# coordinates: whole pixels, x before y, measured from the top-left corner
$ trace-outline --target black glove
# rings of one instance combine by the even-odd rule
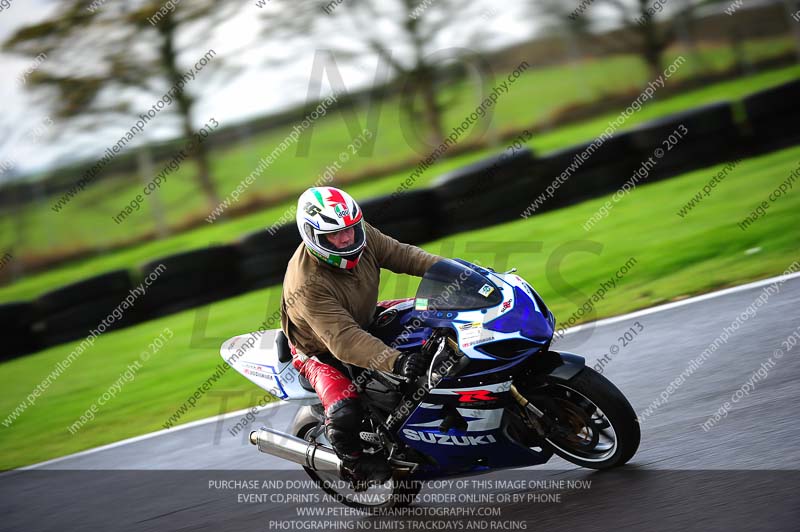
[[[418,351],[403,353],[396,359],[394,366],[394,373],[412,380],[426,372],[428,368],[428,361],[426,356],[422,353]]]

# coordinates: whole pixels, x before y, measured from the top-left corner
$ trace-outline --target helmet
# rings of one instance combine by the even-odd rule
[[[356,266],[366,244],[366,236],[363,226],[362,211],[353,198],[342,190],[332,187],[313,187],[305,191],[298,200],[296,219],[300,234],[309,252],[323,262],[345,269],[351,269]],[[345,248],[339,249],[324,236],[348,228],[354,228],[354,242]]]

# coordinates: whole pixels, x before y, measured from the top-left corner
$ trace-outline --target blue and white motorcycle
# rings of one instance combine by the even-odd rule
[[[543,464],[555,454],[570,462],[587,468],[604,469],[624,464],[635,454],[641,438],[636,414],[622,393],[609,381],[589,367],[580,355],[550,350],[556,320],[535,290],[512,270],[503,274],[460,260],[445,259],[431,267],[421,281],[415,298],[379,308],[369,332],[400,351],[420,349],[431,358],[429,371],[414,383],[394,374],[342,365],[354,381],[366,411],[361,437],[366,452],[384,454],[393,469],[393,479],[383,483],[349,481],[341,475],[341,464],[324,435],[324,414],[311,385],[293,368],[286,338],[280,330],[233,337],[222,346],[222,357],[243,375],[281,399],[314,402],[299,409],[290,435],[264,426],[250,434],[250,440],[260,451],[298,463],[322,489],[345,505],[365,509],[381,509],[410,504],[426,480]]]

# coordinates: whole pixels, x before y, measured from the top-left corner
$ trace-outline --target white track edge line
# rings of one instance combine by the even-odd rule
[[[565,330],[564,335],[575,333],[585,329],[616,323],[627,320],[672,309],[739,292],[750,290],[771,284],[780,282],[781,284],[791,279],[800,277],[800,272],[795,272],[753,282],[699,295],[676,301],[643,309],[630,313],[581,324]]]
[[[42,462],[22,467],[17,469],[18,471],[25,470],[36,469],[47,465],[51,465],[62,461],[88,455],[126,445],[195,427],[211,423],[220,421],[245,414],[255,408],[257,413],[272,408],[287,404],[287,402],[279,400],[261,407],[251,407],[211,417],[198,420],[175,426],[174,428],[164,429],[125,439],[75,453],[52,459]]]
[[[592,327],[596,327],[611,324],[692,304],[719,297],[768,285],[777,282],[783,282],[800,277],[800,272],[786,274],[720,290],[641,310],[630,313],[575,326],[564,331],[564,336]],[[42,467],[70,459],[88,455],[175,432],[241,415],[251,410],[253,407],[194,421],[168,429],[164,429],[89,449],[61,457],[23,467],[16,470],[28,470]],[[278,401],[257,409],[259,412],[266,409],[280,406],[289,402],[283,401]]]

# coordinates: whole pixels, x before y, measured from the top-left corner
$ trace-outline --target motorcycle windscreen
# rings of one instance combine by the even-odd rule
[[[464,264],[450,259],[444,259],[431,266],[423,277],[416,294],[415,309],[419,311],[431,309],[440,310],[473,310],[494,307],[502,303],[502,294],[500,290],[491,280]]]

